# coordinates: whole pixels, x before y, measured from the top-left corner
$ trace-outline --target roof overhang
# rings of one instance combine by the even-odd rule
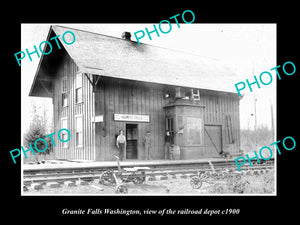
[[[55,48],[57,47],[52,47],[52,52],[48,55],[41,54],[41,55],[37,69],[32,84],[29,94],[29,96],[40,97],[47,97],[51,98],[53,96],[53,92],[52,85],[53,87],[53,82],[57,74],[57,71],[60,66],[62,66],[62,59],[66,53],[65,49],[60,39],[58,38],[59,43],[61,47],[61,49]],[[57,35],[51,27],[47,36],[47,41],[48,41],[53,37]],[[44,52],[49,52],[49,46],[45,44],[43,51]]]
[[[58,67],[62,66],[64,54],[68,54],[78,67],[80,72],[107,77],[168,85],[202,89],[237,94],[234,88],[234,84],[236,77],[234,73],[226,66],[217,60],[154,46],[146,44],[139,45],[134,41],[127,40],[61,26],[51,26],[47,38],[48,42],[52,36],[61,35],[58,39],[63,49],[53,48],[53,52],[48,55],[42,55],[38,67],[29,95],[31,96],[52,97],[52,83],[56,76]],[[67,31],[71,31],[75,34],[76,40],[73,45],[67,45],[61,40],[62,34]],[[47,49],[43,51],[47,52]]]

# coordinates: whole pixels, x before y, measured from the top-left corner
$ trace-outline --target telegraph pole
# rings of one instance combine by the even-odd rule
[[[257,99],[256,98],[255,93],[254,96],[254,109],[255,123],[255,128],[254,126],[255,130],[256,132],[257,130],[257,117],[256,104]]]
[[[255,123],[254,128],[255,136],[254,134],[255,140],[255,150],[257,146],[257,118],[256,103],[257,100],[255,95],[254,93],[254,115]]]
[[[255,140],[254,143],[255,145],[254,146],[256,150],[257,144],[257,117],[256,104],[257,98],[256,100],[255,92],[253,96],[254,98],[254,117],[255,121],[254,128],[254,136]],[[252,73],[254,76],[254,67],[253,58],[252,61]]]
[[[270,103],[271,109],[271,127],[272,133],[274,130],[274,123],[273,110],[273,105],[274,104]]]

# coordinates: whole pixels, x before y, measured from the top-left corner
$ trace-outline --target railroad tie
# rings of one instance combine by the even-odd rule
[[[166,175],[157,175],[158,180],[168,180],[168,176]]]
[[[181,178],[185,179],[189,177],[185,174],[181,174],[183,175],[180,175],[180,179]]]
[[[43,189],[42,184],[37,183],[33,183],[32,185],[31,183],[31,188],[35,190],[39,190]]]
[[[156,181],[156,177],[154,176],[150,176],[146,179],[149,181]]]
[[[45,185],[47,185],[47,187],[54,188],[58,188],[62,186],[57,182],[49,182]]]
[[[177,179],[177,178],[176,174],[172,174],[171,177],[171,179]]]
[[[191,178],[196,175],[193,173],[188,173],[186,174],[188,178]]]
[[[77,182],[71,181],[66,181],[65,180],[64,185],[68,187],[73,187],[77,186],[76,183]]]
[[[89,182],[84,180],[78,179],[80,180],[76,180],[76,185],[89,185]]]

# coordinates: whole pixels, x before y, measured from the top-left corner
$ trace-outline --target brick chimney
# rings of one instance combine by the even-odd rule
[[[121,39],[130,40],[131,40],[131,33],[126,31],[124,32],[123,32],[121,37],[123,38]]]

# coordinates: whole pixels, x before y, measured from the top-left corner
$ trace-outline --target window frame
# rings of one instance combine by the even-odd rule
[[[82,86],[83,78],[82,73],[76,73],[75,84],[75,104],[79,104],[83,102],[83,93],[82,88],[83,90]]]
[[[84,146],[83,133],[83,116],[81,115],[76,115],[75,118],[75,147],[82,147]],[[81,119],[81,126],[80,124],[81,129],[79,131],[78,128],[78,123],[77,121],[80,117]],[[81,139],[81,144],[80,142]]]
[[[63,92],[65,93],[62,93],[61,97],[62,105],[61,106],[63,107],[67,107],[68,105],[68,98],[67,93]]]
[[[62,117],[61,120],[61,129],[64,128],[68,129],[68,117]],[[69,143],[68,145],[69,142],[59,142],[61,143],[61,147],[63,148],[67,148],[69,147]],[[63,135],[60,137],[62,140],[66,140],[62,137],[66,134],[67,134],[67,132],[63,130],[61,133]],[[66,121],[66,126],[64,126],[64,122],[62,121]]]
[[[61,83],[61,102],[62,100],[61,106],[63,107],[67,107],[68,105],[68,94],[67,96],[68,89],[67,76],[67,72],[66,74],[67,66],[65,62],[64,67],[64,72]]]
[[[166,131],[169,131],[172,137],[174,136],[174,117],[166,117]]]

